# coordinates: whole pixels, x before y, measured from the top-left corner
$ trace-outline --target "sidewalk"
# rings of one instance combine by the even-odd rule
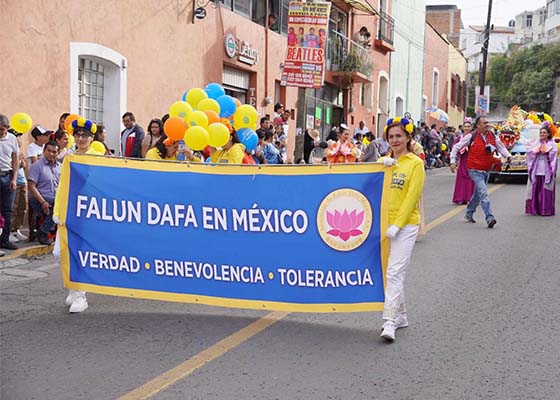
[[[6,254],[4,256],[0,256],[0,267],[4,261],[11,260],[17,258],[30,258],[35,256],[48,254],[53,252],[53,246],[52,244],[48,246],[39,244],[37,240],[30,242],[29,240],[25,240],[14,243],[18,248],[15,250],[0,249]],[[22,231],[25,235],[28,233],[26,228],[22,229]]]

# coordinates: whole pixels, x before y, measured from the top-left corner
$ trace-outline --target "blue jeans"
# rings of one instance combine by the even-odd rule
[[[16,192],[10,190],[10,183],[12,179],[12,173],[8,173],[8,174],[4,176],[0,176],[0,211],[5,221],[4,227],[0,236],[0,242],[8,242],[9,238],[10,229],[11,223],[11,215]]]
[[[489,171],[484,171],[469,169],[468,172],[470,177],[475,185],[475,189],[473,195],[466,208],[466,216],[472,217],[480,202],[485,214],[486,223],[495,219],[491,209],[490,201],[487,188],[487,182]]]
[[[41,232],[45,234],[49,234],[53,230],[55,226],[53,219],[53,213],[54,197],[43,196],[46,202],[51,206],[50,211],[48,215],[45,214],[39,202],[31,195],[29,203],[34,212],[37,217],[43,216],[45,217],[44,221],[39,228]]]

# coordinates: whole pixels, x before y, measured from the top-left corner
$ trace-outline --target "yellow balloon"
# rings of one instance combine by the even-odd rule
[[[212,111],[219,115],[220,113],[220,106],[219,104],[216,100],[209,98],[200,101],[198,105],[198,110],[203,111],[211,110]]]
[[[190,104],[186,102],[182,101],[176,101],[170,106],[169,111],[169,116],[172,117],[178,117],[182,118],[186,120],[187,117],[193,110]]]
[[[203,150],[208,144],[209,135],[206,129],[200,126],[191,126],[185,133],[184,140],[187,146],[193,150]]]
[[[246,104],[239,106],[233,116],[234,124],[235,129],[238,130],[244,128],[256,129],[258,117],[258,113],[254,107],[250,105]]]
[[[71,149],[74,145],[75,143],[75,139],[73,135],[69,135],[68,139],[67,148],[67,149]]]
[[[187,122],[189,127],[199,126],[205,128],[209,127],[208,126],[208,117],[204,112],[200,111],[193,111],[193,112],[189,114],[187,118]]]
[[[31,129],[32,125],[32,121],[31,117],[27,114],[22,112],[18,112],[13,115],[10,120],[10,124],[13,129],[18,132],[23,134],[24,133]]]
[[[543,118],[544,116],[544,120],[549,122],[549,123],[553,124],[554,122],[550,115],[546,113],[544,113]]]
[[[101,154],[105,154],[106,150],[103,144],[99,141],[93,141],[90,146],[93,149]]]
[[[214,123],[209,125],[208,129],[209,137],[209,145],[213,147],[223,147],[229,141],[230,135],[229,129],[225,125],[221,123]]]
[[[199,102],[204,99],[208,98],[207,94],[203,89],[199,88],[193,88],[188,91],[186,98],[186,101],[195,109],[199,108],[198,107]]]
[[[447,145],[444,143],[442,143],[441,148],[442,151],[446,151],[447,149]]]

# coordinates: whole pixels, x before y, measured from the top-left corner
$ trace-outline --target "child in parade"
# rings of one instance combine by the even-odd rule
[[[528,170],[528,178],[526,196],[525,212],[530,215],[551,216],[555,215],[555,184],[557,172],[558,156],[558,148],[552,137],[550,122],[546,121],[542,125],[539,132],[539,138],[536,142],[530,143],[527,147],[526,159]]]
[[[331,143],[327,151],[327,162],[332,163],[351,163],[356,162],[360,155],[360,151],[354,146],[350,137],[350,131],[345,125],[343,128],[341,124],[341,130],[338,141]]]
[[[469,175],[467,167],[468,147],[464,147],[459,151],[458,162],[458,166],[453,197],[452,202],[458,204],[467,204],[472,197],[474,190],[474,183]],[[453,145],[456,145],[462,139],[464,135],[470,134],[472,131],[472,119],[467,117],[464,121],[463,128],[463,132],[455,138]]]
[[[419,229],[420,217],[418,205],[423,189],[425,177],[424,164],[422,160],[413,153],[412,142],[413,125],[408,119],[397,117],[388,120],[385,130],[385,136],[390,145],[390,155],[378,159],[386,166],[393,166],[392,179],[389,202],[389,226],[385,235],[390,239],[390,248],[388,264],[386,272],[385,302],[383,316],[384,321],[381,337],[391,342],[395,340],[395,333],[397,329],[407,327],[408,323],[405,307],[404,284],[405,276]]]
[[[90,120],[80,118],[72,122],[72,123],[76,147],[74,154],[87,155],[103,155],[90,147],[93,140],[93,136],[97,130],[97,126]],[[69,307],[69,313],[79,313],[85,311],[88,307],[86,296],[86,292],[78,290],[74,290],[70,289],[64,303]],[[59,212],[60,203],[58,199],[58,195],[59,191],[57,191],[57,196],[55,196],[55,203],[53,209],[53,221],[58,225],[60,225],[60,210]],[[57,235],[53,253],[60,255],[60,240],[59,235]]]

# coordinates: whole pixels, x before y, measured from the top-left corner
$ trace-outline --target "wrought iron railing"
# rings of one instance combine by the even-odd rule
[[[329,38],[327,46],[327,69],[334,72],[359,72],[369,78],[373,77],[373,58],[369,49],[338,32],[331,30],[329,33]]]
[[[392,45],[394,36],[394,19],[384,11],[380,11],[379,24],[378,38]]]

